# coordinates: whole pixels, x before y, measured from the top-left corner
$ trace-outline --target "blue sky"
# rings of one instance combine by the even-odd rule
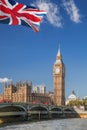
[[[75,90],[77,96],[81,97],[81,98],[87,95],[87,0],[58,0],[60,1],[52,0],[36,0],[31,0],[33,1],[27,0],[17,0],[17,2],[21,2],[21,3],[29,5],[31,4],[37,6],[42,9],[44,9],[48,12],[40,26],[40,30],[37,34],[31,29],[27,27],[21,26],[13,26],[2,24],[0,24],[0,57],[0,88],[1,86],[0,92],[4,91],[3,90],[3,84],[4,78],[7,78],[8,82],[11,78],[14,84],[15,83],[20,80],[22,81],[22,82],[26,80],[30,82],[31,80],[33,84],[34,85],[38,85],[42,84],[46,85],[48,92],[48,90],[53,91],[53,66],[56,59],[56,57],[59,45],[60,43],[61,51],[66,68],[66,83],[65,87],[66,91],[66,97],[73,91],[71,90]]]

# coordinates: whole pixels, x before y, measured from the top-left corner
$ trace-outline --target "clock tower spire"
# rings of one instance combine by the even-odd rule
[[[59,47],[57,55],[56,60],[62,60],[62,55]]]
[[[62,55],[59,47],[58,52],[56,58],[56,63],[55,61],[53,70],[54,82],[54,104],[57,105],[65,105],[65,66],[62,60]]]

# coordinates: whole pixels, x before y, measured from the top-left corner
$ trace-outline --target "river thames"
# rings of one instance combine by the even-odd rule
[[[4,129],[9,130],[87,130],[87,119],[82,119],[76,118],[78,119],[67,119],[53,120],[45,121],[35,122],[25,123],[19,124],[15,125],[17,124],[12,125],[8,125],[0,128],[0,130],[6,130]]]

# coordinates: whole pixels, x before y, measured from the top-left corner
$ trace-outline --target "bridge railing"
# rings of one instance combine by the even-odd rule
[[[51,111],[49,112],[53,114],[64,113],[62,111]]]
[[[28,114],[48,114],[48,111],[28,111]]]
[[[0,117],[8,116],[12,116],[21,115],[26,115],[26,112],[0,112]]]

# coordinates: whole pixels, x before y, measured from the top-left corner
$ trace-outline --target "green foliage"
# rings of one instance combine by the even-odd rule
[[[84,100],[75,100],[69,101],[68,106],[81,106],[79,105],[87,106],[87,99],[82,99]]]

